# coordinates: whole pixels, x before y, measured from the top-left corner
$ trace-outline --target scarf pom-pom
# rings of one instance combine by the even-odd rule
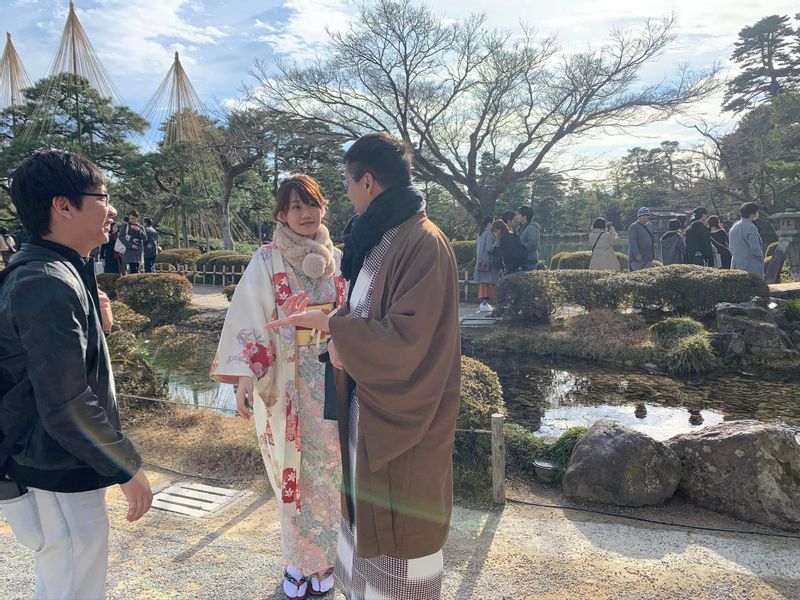
[[[327,263],[324,257],[319,254],[313,253],[309,253],[303,260],[302,267],[303,271],[308,277],[316,279],[321,277],[324,275]]]

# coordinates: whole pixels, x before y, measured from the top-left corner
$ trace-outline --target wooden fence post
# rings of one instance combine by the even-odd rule
[[[491,427],[492,489],[493,501],[498,504],[505,504],[506,500],[505,487],[505,450],[504,427],[504,415],[495,413],[491,418]]]

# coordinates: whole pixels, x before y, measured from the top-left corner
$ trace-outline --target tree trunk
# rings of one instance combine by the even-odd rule
[[[234,250],[234,241],[232,236],[230,214],[230,200],[234,183],[235,176],[231,171],[226,171],[224,175],[221,195],[220,210],[220,225],[225,249],[230,250]]]

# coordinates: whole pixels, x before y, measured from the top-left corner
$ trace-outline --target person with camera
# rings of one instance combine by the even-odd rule
[[[620,244],[621,240],[612,223],[606,221],[602,218],[598,218],[593,221],[592,231],[589,236],[589,242],[592,246],[590,262],[589,266],[590,270],[603,270],[617,272],[621,271],[621,265],[616,255],[615,246]]]

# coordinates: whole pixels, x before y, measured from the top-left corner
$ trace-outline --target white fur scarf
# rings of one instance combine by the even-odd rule
[[[315,279],[322,277],[330,277],[335,273],[334,248],[327,228],[321,224],[314,240],[300,235],[293,231],[289,226],[279,222],[274,233],[273,240],[282,257],[296,270],[300,269],[309,277]]]

